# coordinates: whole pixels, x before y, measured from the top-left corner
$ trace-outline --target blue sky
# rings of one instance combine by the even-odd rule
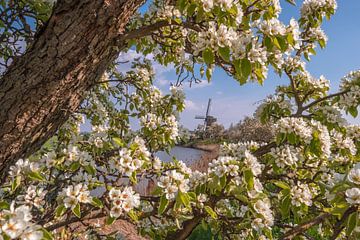
[[[287,82],[285,76],[281,79],[270,70],[268,77],[263,86],[253,83],[248,84],[241,86],[234,80],[228,76],[220,69],[215,69],[211,84],[203,83],[190,89],[186,88],[185,92],[187,97],[187,108],[180,116],[180,123],[191,129],[195,128],[201,121],[193,119],[195,115],[204,113],[206,108],[208,98],[213,98],[211,112],[219,121],[227,127],[232,123],[236,123],[245,116],[251,116],[256,108],[256,103],[263,99],[268,95],[273,93],[276,86]],[[359,18],[360,8],[360,0],[338,0],[338,9],[336,14],[332,17],[330,21],[325,21],[323,27],[329,39],[326,49],[321,50],[318,46],[316,56],[312,56],[312,61],[307,64],[307,70],[313,75],[317,77],[323,75],[331,81],[331,91],[336,91],[338,87],[339,81],[347,72],[360,68],[360,22]],[[157,71],[157,77],[156,84],[164,91],[166,91],[170,83],[176,81],[176,76],[172,68],[164,68],[160,66],[154,66]],[[280,19],[286,23],[293,17],[297,19],[299,15],[299,11],[302,1],[297,1],[297,6],[293,6],[281,0],[283,10]],[[348,118],[349,122],[356,123],[360,123],[360,117],[356,119]]]

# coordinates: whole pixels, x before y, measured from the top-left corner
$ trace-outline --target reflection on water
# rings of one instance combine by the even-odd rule
[[[204,151],[192,148],[181,147],[179,146],[175,146],[175,147],[171,149],[169,154],[163,151],[157,152],[155,155],[159,157],[162,161],[167,162],[172,161],[172,157],[176,157],[175,158],[184,162],[187,164],[192,163],[192,162],[200,159],[201,157],[205,152]]]
[[[171,162],[173,157],[184,162],[188,165],[194,161],[199,160],[205,152],[201,150],[190,148],[176,146],[172,148],[169,154],[163,151],[157,152],[155,155],[159,157],[162,161],[167,162]],[[153,189],[155,182],[151,180],[142,178],[143,179],[138,179],[138,182],[135,187],[135,191],[143,195],[148,195]],[[91,195],[99,197],[105,193],[105,187],[99,187],[91,191]],[[118,182],[125,186],[129,184],[129,179],[123,178]],[[113,180],[116,178],[107,176],[108,178]]]

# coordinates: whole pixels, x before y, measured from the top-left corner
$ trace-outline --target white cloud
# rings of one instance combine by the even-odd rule
[[[131,69],[131,65],[135,58],[144,58],[144,57],[152,62],[152,66],[157,77],[160,76],[165,73],[169,72],[174,71],[174,67],[171,63],[167,66],[165,66],[160,64],[154,60],[154,56],[153,54],[149,54],[145,56],[143,54],[139,53],[138,53],[134,50],[131,49],[126,52],[121,52],[118,57],[117,61],[122,62],[118,65],[117,69],[120,71],[127,71]]]
[[[185,106],[186,104],[185,111],[190,111],[199,110],[200,108],[197,104],[190,100],[185,100]]]
[[[159,85],[160,86],[170,86],[170,82],[172,81],[165,79],[158,78],[160,79],[156,79],[155,84]]]
[[[191,85],[191,88],[190,85],[186,83],[184,84],[183,84],[186,89],[190,90],[194,89],[198,89],[208,87],[212,85],[212,82],[208,82],[207,80],[200,80],[202,81],[198,83],[194,83],[194,81]]]

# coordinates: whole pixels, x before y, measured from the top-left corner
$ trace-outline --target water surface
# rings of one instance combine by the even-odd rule
[[[175,157],[175,158],[184,162],[187,164],[193,163],[195,161],[200,159],[201,157],[205,152],[205,151],[197,149],[184,147],[179,146],[175,146],[175,147],[171,149],[169,154],[163,151],[160,151],[155,154],[157,156],[164,162],[168,162],[172,161],[172,158]]]

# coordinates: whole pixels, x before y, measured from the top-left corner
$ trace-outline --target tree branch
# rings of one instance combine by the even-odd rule
[[[143,26],[137,29],[130,31],[126,33],[121,36],[118,41],[121,42],[132,39],[136,39],[151,35],[154,32],[164,27],[173,26],[180,26],[186,28],[191,29],[198,32],[203,30],[200,27],[194,24],[189,22],[185,22],[179,23],[173,20],[169,21],[165,20],[164,20],[151,24],[152,25]]]
[[[324,221],[327,218],[331,216],[331,214],[329,213],[325,213],[320,215],[315,218],[303,223],[303,224],[297,226],[285,233],[283,237],[280,239],[285,240],[290,240],[294,238],[296,236],[303,233],[305,231],[311,227],[315,225],[317,225]]]
[[[347,90],[333,94],[328,95],[322,98],[318,99],[311,103],[303,107],[303,110],[305,110],[325,100],[335,97],[340,96],[350,91],[348,90]]]
[[[344,228],[343,223],[346,221],[350,214],[351,214],[357,210],[357,207],[353,206],[349,208],[345,211],[345,212],[340,220],[336,223],[333,234],[330,239],[331,240],[335,240]]]
[[[204,216],[200,215],[198,215],[191,219],[184,222],[183,224],[183,228],[176,231],[174,233],[170,234],[166,237],[166,240],[171,240],[175,239],[180,240],[185,240],[192,232],[200,222]]]

